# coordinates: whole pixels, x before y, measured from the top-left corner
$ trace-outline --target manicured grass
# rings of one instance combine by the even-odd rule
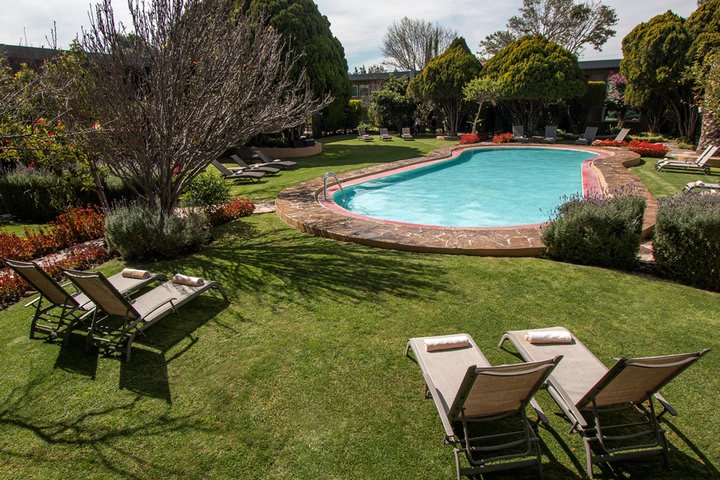
[[[84,351],[82,337],[76,334],[68,347],[27,338],[30,312],[17,305],[0,313],[0,361],[3,367],[0,395],[0,478],[83,478],[402,479],[455,478],[451,449],[442,444],[443,431],[432,401],[424,399],[419,367],[401,355],[408,337],[463,332],[471,334],[494,365],[519,360],[495,346],[504,330],[563,325],[573,330],[607,365],[621,355],[651,355],[720,347],[718,339],[720,295],[638,275],[536,259],[514,259],[412,254],[375,249],[302,235],[281,223],[273,214],[227,224],[215,231],[216,241],[204,251],[184,259],[139,266],[166,273],[185,272],[219,280],[231,294],[231,304],[207,294],[147,331],[147,335],[137,340],[131,364]],[[655,461],[619,467],[633,478],[717,478],[720,461],[719,356],[715,350],[662,390],[681,415],[666,421],[673,469],[670,473]],[[551,429],[541,429],[547,479],[581,478],[584,461],[580,439],[570,434],[548,394],[542,391],[538,399],[551,418]],[[120,261],[103,266],[107,274],[121,269]]]
[[[258,183],[236,183],[232,189],[232,194],[245,196],[255,201],[265,201],[274,199],[278,193],[292,185],[315,178],[321,178],[328,171],[339,173],[350,170],[358,169],[377,164],[426,155],[431,151],[444,146],[454,145],[458,142],[438,140],[434,138],[418,138],[408,142],[394,136],[392,141],[381,142],[378,137],[372,142],[359,141],[354,135],[322,139],[324,153],[310,157],[295,159],[298,163],[293,169],[281,171],[279,175],[265,177]]]
[[[10,222],[0,222],[0,232],[13,234],[23,237],[25,236],[25,228],[32,232],[39,230],[48,226],[47,224],[26,224],[12,221]]]
[[[694,172],[670,171],[656,171],[655,166],[657,159],[651,158],[643,158],[641,165],[629,169],[638,176],[656,198],[680,194],[687,183],[699,180],[709,183],[720,183],[720,170],[716,168],[711,169],[711,175]]]

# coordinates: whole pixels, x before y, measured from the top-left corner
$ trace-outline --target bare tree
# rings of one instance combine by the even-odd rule
[[[394,22],[388,29],[383,39],[382,53],[389,58],[384,63],[404,70],[416,72],[421,71],[433,57],[437,56],[443,52],[457,36],[457,32],[446,29],[438,24],[434,24],[421,19],[411,19],[404,17],[398,22]]]
[[[488,36],[480,44],[483,56],[492,56],[518,38],[528,35],[542,35],[549,40],[562,46],[577,55],[582,52],[585,45],[592,45],[595,50],[601,50],[607,39],[615,35],[615,31],[610,28],[619,23],[615,10],[595,0],[577,4],[575,0],[523,0],[523,5],[520,9],[520,15],[511,17],[506,24],[507,30],[498,31]]]
[[[273,132],[296,126],[329,103],[332,98],[316,99],[308,88],[304,71],[298,84],[290,74],[296,57],[282,52],[284,47],[279,34],[258,19],[249,17],[235,9],[233,0],[128,0],[132,21],[132,35],[116,23],[111,0],[104,0],[91,11],[91,28],[83,32],[81,43],[92,59],[91,71],[94,77],[89,94],[94,104],[94,115],[98,122],[97,134],[87,136],[87,146],[93,149],[113,173],[121,178],[147,202],[157,202],[165,215],[172,214],[185,187],[229,146],[242,144],[257,134]]]

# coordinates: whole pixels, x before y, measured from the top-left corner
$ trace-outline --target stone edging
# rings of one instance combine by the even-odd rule
[[[457,227],[442,228],[404,225],[376,220],[356,218],[336,213],[322,206],[317,199],[322,193],[323,182],[321,178],[299,184],[280,193],[276,200],[277,214],[281,220],[300,231],[322,237],[351,242],[377,247],[407,251],[490,256],[537,256],[543,253],[545,248],[541,240],[541,225],[477,229]],[[645,196],[647,201],[643,231],[644,238],[652,234],[658,203],[640,180],[626,168],[640,163],[640,155],[623,149],[565,146],[569,148],[589,150],[603,155],[593,161],[593,169],[597,172],[602,188],[611,190],[628,185]],[[509,148],[533,146],[547,147],[547,144],[499,145],[487,143],[473,145],[446,147],[431,152],[428,156],[403,160],[374,166],[341,174],[339,179],[344,182],[375,174],[450,157],[454,150],[484,146]]]

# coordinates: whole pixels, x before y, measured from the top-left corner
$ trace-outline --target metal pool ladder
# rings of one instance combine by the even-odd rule
[[[326,172],[323,178],[323,192],[324,200],[327,200],[327,191],[328,181],[330,178],[334,178],[341,191],[343,195],[343,200],[346,204],[347,198],[341,183],[337,175],[333,172]]]

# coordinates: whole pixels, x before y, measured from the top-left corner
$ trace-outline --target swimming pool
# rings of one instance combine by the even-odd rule
[[[534,224],[547,221],[550,213],[566,196],[583,192],[583,163],[598,156],[595,152],[568,149],[532,147],[486,148],[465,150],[453,158],[346,186],[345,195],[339,190],[332,195],[336,204],[357,216],[415,225],[459,227],[496,227]]]

